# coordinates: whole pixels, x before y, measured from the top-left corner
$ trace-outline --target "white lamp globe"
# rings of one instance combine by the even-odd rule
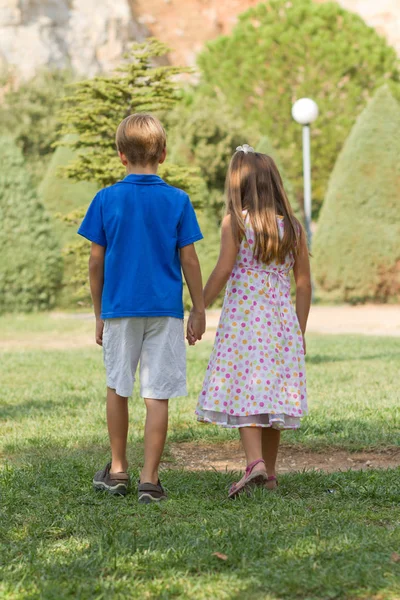
[[[292,108],[292,116],[295,121],[300,124],[304,126],[310,124],[317,119],[319,112],[318,106],[312,99],[308,98],[301,98],[295,102]]]

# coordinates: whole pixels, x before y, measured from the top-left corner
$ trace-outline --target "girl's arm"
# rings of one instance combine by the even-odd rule
[[[299,251],[297,255],[293,269],[296,285],[296,311],[301,330],[304,338],[311,303],[312,289],[309,255],[307,245],[306,236],[303,231],[299,243],[300,244]]]
[[[231,274],[238,254],[239,246],[234,238],[231,225],[231,216],[227,214],[222,221],[221,234],[221,244],[220,253],[217,264],[209,278],[204,289],[204,301],[206,309],[215,300],[227,282]]]

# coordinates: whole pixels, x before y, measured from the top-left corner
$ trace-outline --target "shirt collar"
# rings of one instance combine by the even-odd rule
[[[156,184],[164,184],[164,182],[158,175],[152,174],[128,174],[121,182],[130,183],[147,185]]]

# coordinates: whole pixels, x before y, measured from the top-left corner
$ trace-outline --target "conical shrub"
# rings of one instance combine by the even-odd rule
[[[75,181],[62,177],[59,172],[60,168],[65,167],[76,158],[76,154],[73,149],[68,146],[59,146],[55,151],[51,159],[44,177],[39,187],[39,196],[46,209],[53,215],[65,215],[76,209],[88,206],[98,190],[98,185],[94,183],[81,181]],[[56,221],[56,230],[61,239],[62,243],[75,238],[76,233],[76,229],[68,225],[58,218]]]
[[[25,167],[24,160],[21,151],[17,148],[13,139],[8,137],[0,137],[0,245],[2,254],[0,264],[0,313],[16,311],[25,312],[51,308],[54,304],[62,274],[62,260],[51,220],[37,196]]]
[[[331,177],[325,201],[321,212],[313,247],[314,261],[314,276],[317,285],[328,298],[345,302],[386,301],[399,298],[400,291],[400,106],[392,95],[388,86],[382,86],[359,117],[338,158]]]

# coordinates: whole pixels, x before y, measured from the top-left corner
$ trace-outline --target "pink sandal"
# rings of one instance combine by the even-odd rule
[[[245,478],[243,482],[239,485],[237,483],[233,483],[229,491],[228,498],[234,498],[242,492],[244,491],[248,491],[254,487],[259,486],[264,486],[269,479],[266,472],[262,472],[258,471],[256,473],[252,473],[255,466],[261,463],[265,463],[263,459],[259,459],[254,461],[247,466],[245,472]]]

